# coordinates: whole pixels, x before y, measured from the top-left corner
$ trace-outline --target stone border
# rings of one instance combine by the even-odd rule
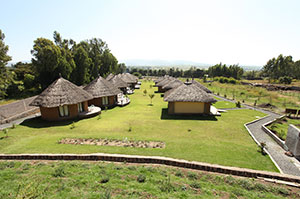
[[[275,134],[266,127],[267,126],[271,124],[277,120],[278,119],[280,119],[286,116],[284,115],[283,115],[279,117],[262,125],[262,127],[261,127],[263,131],[267,133],[275,142],[285,150],[288,151],[288,148],[284,141],[282,140]]]
[[[191,161],[182,160],[170,158],[155,156],[141,156],[133,155],[111,154],[104,154],[101,153],[97,154],[0,154],[0,160],[63,160],[70,161],[74,160],[89,161],[98,161],[121,162],[131,163],[154,164],[165,165],[184,168],[197,170],[201,170],[211,172],[239,176],[253,178],[263,178],[279,180],[283,181],[296,183],[300,184],[300,177],[272,172],[263,171],[248,169],[234,167],[224,166],[213,164]]]

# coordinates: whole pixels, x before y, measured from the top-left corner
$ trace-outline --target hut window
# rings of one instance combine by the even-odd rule
[[[61,117],[65,117],[69,116],[69,113],[68,106],[66,105],[62,106],[59,106],[59,114]]]
[[[83,108],[83,103],[79,103],[78,106],[78,112],[83,112],[84,111]]]
[[[103,97],[102,100],[102,104],[104,105],[108,105],[108,97]]]

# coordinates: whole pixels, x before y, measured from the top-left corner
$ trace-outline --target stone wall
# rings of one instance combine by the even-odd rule
[[[300,156],[300,130],[296,127],[294,125],[290,124],[289,126],[287,135],[285,143],[287,146],[290,152],[295,156]]]
[[[225,174],[254,178],[265,178],[290,182],[296,183],[300,184],[300,177],[272,172],[263,171],[248,169],[234,167],[224,166],[212,164],[199,162],[191,162],[189,161],[163,157],[153,156],[138,156],[132,155],[110,154],[0,154],[0,160],[62,160],[69,161],[73,160],[92,161],[99,161],[122,162],[131,163],[154,164],[165,165],[184,168],[192,169]]]

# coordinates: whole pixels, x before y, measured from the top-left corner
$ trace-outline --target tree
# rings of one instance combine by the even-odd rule
[[[149,97],[151,101],[151,106],[152,104],[152,99],[156,96],[153,94],[149,94]]]
[[[88,54],[85,50],[81,45],[77,45],[79,46],[76,46],[74,51],[73,54],[74,60],[76,67],[73,71],[72,74],[72,79],[75,84],[80,85],[84,84],[89,82],[88,72],[89,66],[90,66],[92,62],[90,58],[89,59]]]
[[[7,53],[9,49],[8,44],[7,46],[4,42],[5,36],[1,29],[0,30],[0,99],[6,96],[6,91],[12,80],[13,80],[11,72],[6,68],[7,63],[11,60],[11,58]]]
[[[55,79],[59,77],[58,71],[60,71],[56,69],[58,68],[61,61],[61,52],[59,47],[57,46],[51,41],[47,39],[43,38],[39,38],[34,41],[34,44],[33,49],[31,52],[34,58],[32,58],[32,63],[38,75],[38,80],[42,87],[42,89],[46,88],[48,85],[52,83]]]

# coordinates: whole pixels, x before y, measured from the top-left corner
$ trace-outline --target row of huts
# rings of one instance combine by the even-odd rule
[[[51,121],[55,121],[78,118],[79,117],[86,117],[99,114],[103,108],[111,108],[117,105],[123,106],[129,103],[130,99],[126,95],[132,93],[138,82],[138,78],[128,73],[115,75],[110,74],[106,79],[100,76],[85,86],[80,87],[61,77],[55,81],[38,96],[33,101],[31,105],[40,107],[41,117],[46,120]]]
[[[158,87],[158,92],[164,93],[164,101],[168,101],[168,114],[202,114],[209,115],[217,113],[217,111],[212,111],[213,107],[211,105],[217,101],[210,95],[211,91],[197,81],[194,80],[183,82],[176,78],[169,76],[165,76],[155,80],[155,86]]]

